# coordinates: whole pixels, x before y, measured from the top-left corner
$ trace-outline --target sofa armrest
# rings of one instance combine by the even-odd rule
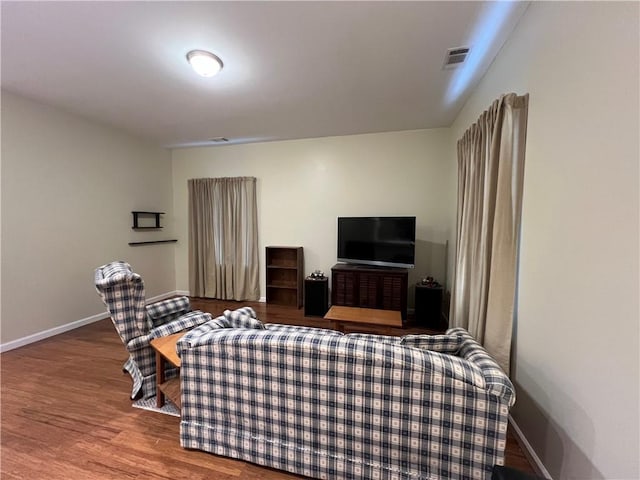
[[[482,373],[485,381],[487,390],[494,395],[503,398],[505,402],[511,407],[515,402],[515,389],[509,378],[496,362],[479,343],[478,343],[470,336],[461,342],[462,343],[458,353],[459,357],[470,363],[474,364]]]
[[[509,378],[482,346],[474,339],[468,331],[462,328],[457,327],[449,329],[442,335],[407,335],[403,337],[400,343],[405,346],[422,349],[435,355],[442,354],[443,356],[440,361],[451,374],[470,382],[494,395],[502,398],[504,402],[512,406],[515,401],[515,390]]]

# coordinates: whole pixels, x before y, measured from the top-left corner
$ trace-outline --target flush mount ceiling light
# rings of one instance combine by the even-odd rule
[[[186,58],[191,65],[195,72],[204,77],[211,77],[217,74],[222,69],[223,65],[221,59],[212,53],[201,50],[193,50],[187,53]]]

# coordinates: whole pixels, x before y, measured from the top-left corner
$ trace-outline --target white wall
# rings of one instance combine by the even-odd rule
[[[93,316],[106,311],[93,287],[93,272],[96,267],[116,259],[128,260],[145,281],[148,297],[175,291],[173,244],[144,247],[129,247],[127,242],[173,236],[170,151],[150,146],[118,131],[2,91],[2,265],[2,316],[1,343],[11,342],[27,336]],[[158,210],[166,212],[167,230],[141,233],[132,231],[131,210]]]
[[[188,290],[187,179],[194,178],[234,176],[256,176],[258,191],[261,295],[265,296],[264,247],[270,245],[304,246],[305,273],[321,268],[328,276],[336,260],[336,217],[341,216],[356,216],[415,215],[417,219],[416,267],[410,274],[410,284],[429,272],[442,282],[445,275],[445,246],[451,235],[449,218],[455,213],[450,186],[455,171],[450,161],[448,129],[438,129],[323,138],[218,147],[173,150],[174,210],[176,214],[176,230],[180,239],[176,252],[176,277],[178,290]]]
[[[553,478],[578,478],[639,479],[639,351],[638,264],[639,54],[639,3],[533,2],[452,128],[452,139],[456,139],[503,92],[530,93],[530,102],[525,174],[517,320],[515,381],[519,395],[512,414]]]

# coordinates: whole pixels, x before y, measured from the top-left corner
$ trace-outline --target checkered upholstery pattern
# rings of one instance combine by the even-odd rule
[[[400,344],[411,347],[420,348],[426,350],[434,351],[442,353],[454,354],[459,350],[461,343],[461,337],[457,335],[405,335],[400,340]]]
[[[155,352],[149,344],[152,339],[186,330],[210,320],[211,316],[207,313],[196,311],[190,312],[189,298],[185,297],[173,298],[145,306],[145,296],[144,283],[139,275],[133,272],[129,264],[122,261],[115,261],[96,269],[94,278],[96,290],[106,306],[115,328],[129,353],[129,357],[122,369],[131,375],[133,382],[131,398],[146,398],[155,395],[156,384],[155,380],[156,374]],[[168,366],[166,374],[168,379],[177,374],[177,369]]]
[[[227,312],[229,312],[232,316],[235,315],[248,315],[252,318],[257,319],[257,316],[255,310],[251,307],[246,306],[237,309],[231,312],[232,311],[226,310],[223,315],[227,316]]]
[[[219,329],[231,328],[231,326],[227,319],[223,316],[219,316],[195,328],[188,332],[178,340],[177,347],[177,351],[179,355],[182,349],[196,346],[207,342],[213,332]]]
[[[183,296],[169,299],[151,304],[146,306],[146,312],[154,327],[178,318],[185,312],[190,311],[190,303],[188,298]]]
[[[232,328],[264,329],[263,323],[255,317],[255,313],[251,307],[244,307],[235,311],[225,310],[223,314]],[[253,317],[251,313],[245,310],[250,309],[253,313]]]
[[[340,336],[344,333],[333,330],[310,327],[306,327],[290,325],[280,324],[265,324],[265,329],[269,329],[270,332],[297,333],[306,333],[326,335],[336,335]]]
[[[181,444],[184,448],[198,449],[320,479],[490,479],[493,465],[504,463],[508,412],[515,399],[510,381],[479,344],[466,334],[453,329],[431,341],[433,350],[402,345],[398,339],[358,334],[344,335],[326,330],[267,324],[264,330],[216,327],[201,331],[202,341],[198,341],[196,329],[189,333],[190,340],[178,344],[182,360],[181,381],[182,395]],[[458,342],[461,346],[456,354],[440,353],[437,340],[449,345]]]

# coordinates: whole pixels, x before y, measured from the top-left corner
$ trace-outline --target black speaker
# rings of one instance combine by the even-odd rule
[[[435,287],[425,285],[421,283],[417,283],[415,287],[415,320],[417,325],[435,329],[439,329],[442,325],[442,320],[441,316],[443,292],[443,287],[439,286]]]
[[[322,278],[308,278],[305,279],[304,288],[304,312],[305,316],[317,316],[324,317],[324,316],[328,310],[328,280],[326,277]]]

